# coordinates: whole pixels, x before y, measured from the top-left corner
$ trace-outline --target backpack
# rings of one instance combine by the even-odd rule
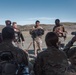
[[[38,29],[37,35],[40,36],[44,34],[44,30],[42,29]]]
[[[42,36],[44,34],[44,30],[42,29],[35,29],[37,30],[33,30],[31,33],[31,35],[35,38],[38,36]]]
[[[26,71],[26,66],[24,64],[20,64],[15,60],[13,55],[11,51],[2,51],[4,52],[0,52],[0,75],[29,75],[29,71]]]

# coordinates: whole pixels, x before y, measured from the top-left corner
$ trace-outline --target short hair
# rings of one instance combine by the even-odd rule
[[[14,29],[11,27],[6,27],[2,29],[2,36],[3,40],[12,40],[14,37]]]
[[[58,20],[57,18],[55,21],[56,24],[56,22],[60,22],[59,18]]]
[[[53,32],[48,32],[45,38],[46,45],[49,46],[47,47],[53,46],[57,47],[58,39],[59,41],[57,34]]]
[[[6,20],[5,23],[7,25],[11,25],[11,21],[10,20]]]
[[[40,21],[38,20],[37,19],[35,23],[36,25],[38,21],[40,24]]]
[[[13,22],[12,24],[15,25],[13,24],[17,24],[17,22]]]

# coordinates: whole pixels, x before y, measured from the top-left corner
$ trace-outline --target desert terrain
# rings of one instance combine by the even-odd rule
[[[33,26],[35,26],[32,24],[32,25],[23,25],[22,27],[21,25],[18,25],[19,28],[20,28],[21,31],[21,30],[25,39],[25,42],[23,46],[23,49],[26,50],[28,49],[28,53],[29,53],[29,59],[30,59],[30,61],[33,60],[35,57],[34,57],[34,49],[33,49],[32,38],[31,38],[31,35],[29,34],[30,29],[32,29]],[[65,46],[68,43],[68,41],[70,41],[73,36],[73,35],[71,35],[71,32],[75,32],[76,31],[76,23],[69,23],[69,22],[61,23],[62,25],[64,25],[66,31],[67,31],[67,39],[65,40]],[[46,44],[45,44],[45,36],[46,36],[46,34],[49,32],[52,31],[53,27],[56,26],[53,24],[50,25],[50,24],[46,25],[46,24],[41,24],[41,25],[44,29],[45,30],[45,34],[43,35],[42,40],[43,41],[42,47],[44,51],[46,49]],[[0,25],[0,31],[2,30],[2,28],[6,27],[4,25]],[[30,43],[31,43],[31,46]],[[29,50],[28,47],[29,47]],[[29,47],[30,46],[30,47]]]

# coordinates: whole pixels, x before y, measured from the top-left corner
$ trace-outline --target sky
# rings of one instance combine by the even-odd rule
[[[54,24],[55,19],[57,19],[57,18],[61,20],[61,22],[76,22],[76,0],[0,0],[0,24],[4,24],[3,25],[5,24],[5,20],[11,20],[13,23],[14,21],[21,25],[30,24],[34,24],[36,20],[40,20],[40,23],[43,24]]]

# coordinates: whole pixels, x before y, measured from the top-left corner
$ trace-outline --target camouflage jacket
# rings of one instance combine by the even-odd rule
[[[23,63],[27,65],[28,65],[28,61],[27,54],[22,50],[21,49],[14,46],[13,45],[11,41],[10,40],[4,41],[1,43],[0,44],[0,52],[5,51],[11,51],[16,61],[17,59],[18,63]],[[1,60],[0,59],[0,61],[1,61]]]
[[[42,52],[38,55],[34,65],[34,69],[35,75],[65,75],[66,70],[64,69],[67,68],[68,65],[67,58],[64,52],[63,52],[59,50],[54,47],[49,47],[51,48],[48,48],[44,51]]]
[[[73,44],[72,40],[68,42],[68,45],[67,43],[63,51],[65,52],[68,57],[69,57],[69,52],[75,50],[76,48],[76,47],[70,48],[74,45]]]
[[[73,42],[71,41],[73,40],[69,41],[67,45],[65,46],[64,51],[69,59],[71,58],[72,59],[75,61],[76,60],[75,56],[76,58],[76,47],[73,47]],[[71,64],[70,63],[68,70],[70,73],[76,75],[76,66],[74,66]]]

